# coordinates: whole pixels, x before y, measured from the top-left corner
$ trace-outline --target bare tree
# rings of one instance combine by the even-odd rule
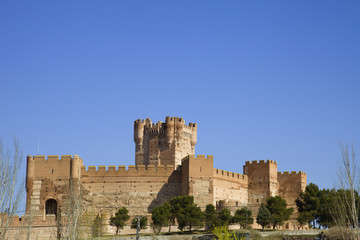
[[[337,190],[334,197],[334,203],[332,209],[332,213],[334,222],[338,229],[341,233],[343,239],[360,239],[359,220],[359,204],[360,176],[359,168],[355,153],[352,145],[350,152],[348,145],[344,145],[340,144],[340,148],[342,156],[341,162],[338,171],[338,179]]]
[[[77,179],[70,179],[68,189],[66,194],[65,194],[63,206],[59,210],[57,228],[57,233],[58,239],[75,240],[81,239],[82,216],[84,211],[82,200],[82,194],[83,192],[81,182]]]
[[[12,216],[14,216],[18,209],[19,204],[24,193],[23,182],[19,180],[19,174],[21,163],[22,158],[20,153],[18,139],[14,139],[13,143],[14,147],[14,151],[8,150],[4,151],[4,146],[0,138],[0,240],[7,239],[8,237],[8,231],[12,220]]]

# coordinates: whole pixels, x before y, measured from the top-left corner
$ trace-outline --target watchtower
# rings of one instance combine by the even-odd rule
[[[272,160],[260,160],[259,162],[255,161],[249,162],[251,161],[246,161],[244,168],[244,174],[248,176],[248,204],[250,208],[257,209],[261,203],[265,203],[268,197],[278,195],[279,191],[279,186],[277,178],[277,162]]]
[[[58,207],[62,205],[63,195],[68,194],[67,190],[69,186],[70,180],[74,183],[81,180],[81,168],[83,165],[83,160],[77,155],[62,155],[60,159],[58,155],[48,155],[48,157],[42,156],[29,156],[27,158],[26,189],[27,195],[26,211],[29,215],[30,211],[35,216],[41,215],[45,216],[50,214],[54,214],[56,215]]]
[[[135,165],[180,165],[183,158],[187,156],[195,153],[195,147],[197,140],[197,123],[189,123],[187,126],[184,119],[176,117],[166,117],[165,123],[160,121],[156,124],[152,122],[150,118],[143,120],[138,119],[134,123],[134,141],[136,146],[135,149]]]

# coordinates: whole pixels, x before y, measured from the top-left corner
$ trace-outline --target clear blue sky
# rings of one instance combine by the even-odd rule
[[[340,154],[338,141],[352,143],[360,156],[360,1],[201,1],[0,1],[0,136],[7,145],[15,134],[19,139],[24,155],[37,155],[40,141],[40,154],[79,154],[87,165],[134,165],[133,120],[149,117],[154,121],[164,120],[166,115],[183,117],[186,122],[198,122],[198,135],[197,154],[214,155],[214,167],[241,173],[244,162],[249,160],[272,159],[278,161],[278,171],[304,170],[308,175],[308,182],[314,182],[321,187],[332,187]]]

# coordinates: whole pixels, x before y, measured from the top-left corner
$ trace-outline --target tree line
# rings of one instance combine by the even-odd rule
[[[251,209],[245,207],[239,208],[232,215],[229,209],[225,208],[217,211],[215,206],[211,204],[207,205],[203,212],[200,207],[195,204],[193,196],[178,196],[173,198],[168,202],[166,201],[160,206],[154,208],[151,213],[151,226],[154,232],[160,232],[162,228],[167,227],[171,232],[171,226],[177,225],[180,231],[197,229],[203,227],[207,230],[212,230],[217,227],[227,227],[230,225],[237,225],[243,229],[251,228],[251,226],[254,222]],[[263,229],[269,226],[276,228],[283,225],[284,221],[288,220],[293,212],[293,208],[288,208],[285,200],[280,196],[268,197],[265,204],[261,204],[258,214],[256,218],[256,222],[261,225]],[[126,208],[121,208],[114,216],[110,218],[110,225],[115,226],[116,228],[116,235],[123,228],[130,217]],[[147,217],[141,217],[141,230],[147,227]],[[136,218],[134,218],[132,222],[132,228],[136,228]]]
[[[355,213],[358,217],[360,213],[360,198],[359,194],[356,190],[346,189],[324,189],[320,190],[316,184],[310,183],[306,188],[304,192],[301,192],[296,202],[299,213],[297,220],[301,226],[307,225],[312,228],[329,228],[334,226],[341,225],[348,227],[355,227],[359,224],[358,220],[349,217]],[[339,223],[339,219],[344,218],[342,223]]]
[[[250,228],[254,222],[254,218],[250,209],[246,207],[238,209],[231,215],[230,210],[226,208],[217,211],[215,206],[209,203],[204,211],[194,203],[194,196],[179,196],[172,198],[169,202],[165,202],[160,206],[154,208],[151,213],[151,226],[155,232],[160,232],[162,228],[168,227],[169,229],[177,223],[178,227],[180,231],[197,229],[203,227],[207,230],[211,230],[216,227],[234,225],[238,225],[241,229]],[[316,184],[310,183],[296,200],[296,204],[298,212],[297,219],[299,229],[306,225],[312,228],[329,228],[338,224],[335,218],[337,218],[336,206],[347,199],[355,198],[355,206],[360,206],[360,194],[355,190],[353,194],[350,190],[338,189],[324,189],[320,190]],[[266,203],[261,204],[255,219],[258,224],[264,229],[270,227],[274,229],[281,227],[290,217],[294,213],[294,208],[287,208],[286,200],[280,196],[266,198]],[[110,221],[110,224],[117,227],[117,231],[125,226],[130,217],[120,217],[127,214],[126,208],[121,208]],[[349,215],[352,210],[349,204],[344,210],[344,215]],[[147,218],[143,217],[141,225],[142,229],[146,228],[147,222]],[[345,226],[357,226],[350,217]],[[119,214],[121,224],[117,225],[113,221]],[[134,218],[132,226],[136,228]],[[357,207],[357,212],[360,213],[360,207]]]

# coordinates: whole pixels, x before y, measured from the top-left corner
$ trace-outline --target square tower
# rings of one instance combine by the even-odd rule
[[[248,203],[250,207],[257,209],[261,203],[265,203],[267,198],[271,196],[279,195],[279,186],[277,178],[277,162],[270,160],[264,161],[266,160],[260,160],[259,162],[255,161],[249,162],[247,160],[243,168],[244,168],[244,174],[248,176]]]

